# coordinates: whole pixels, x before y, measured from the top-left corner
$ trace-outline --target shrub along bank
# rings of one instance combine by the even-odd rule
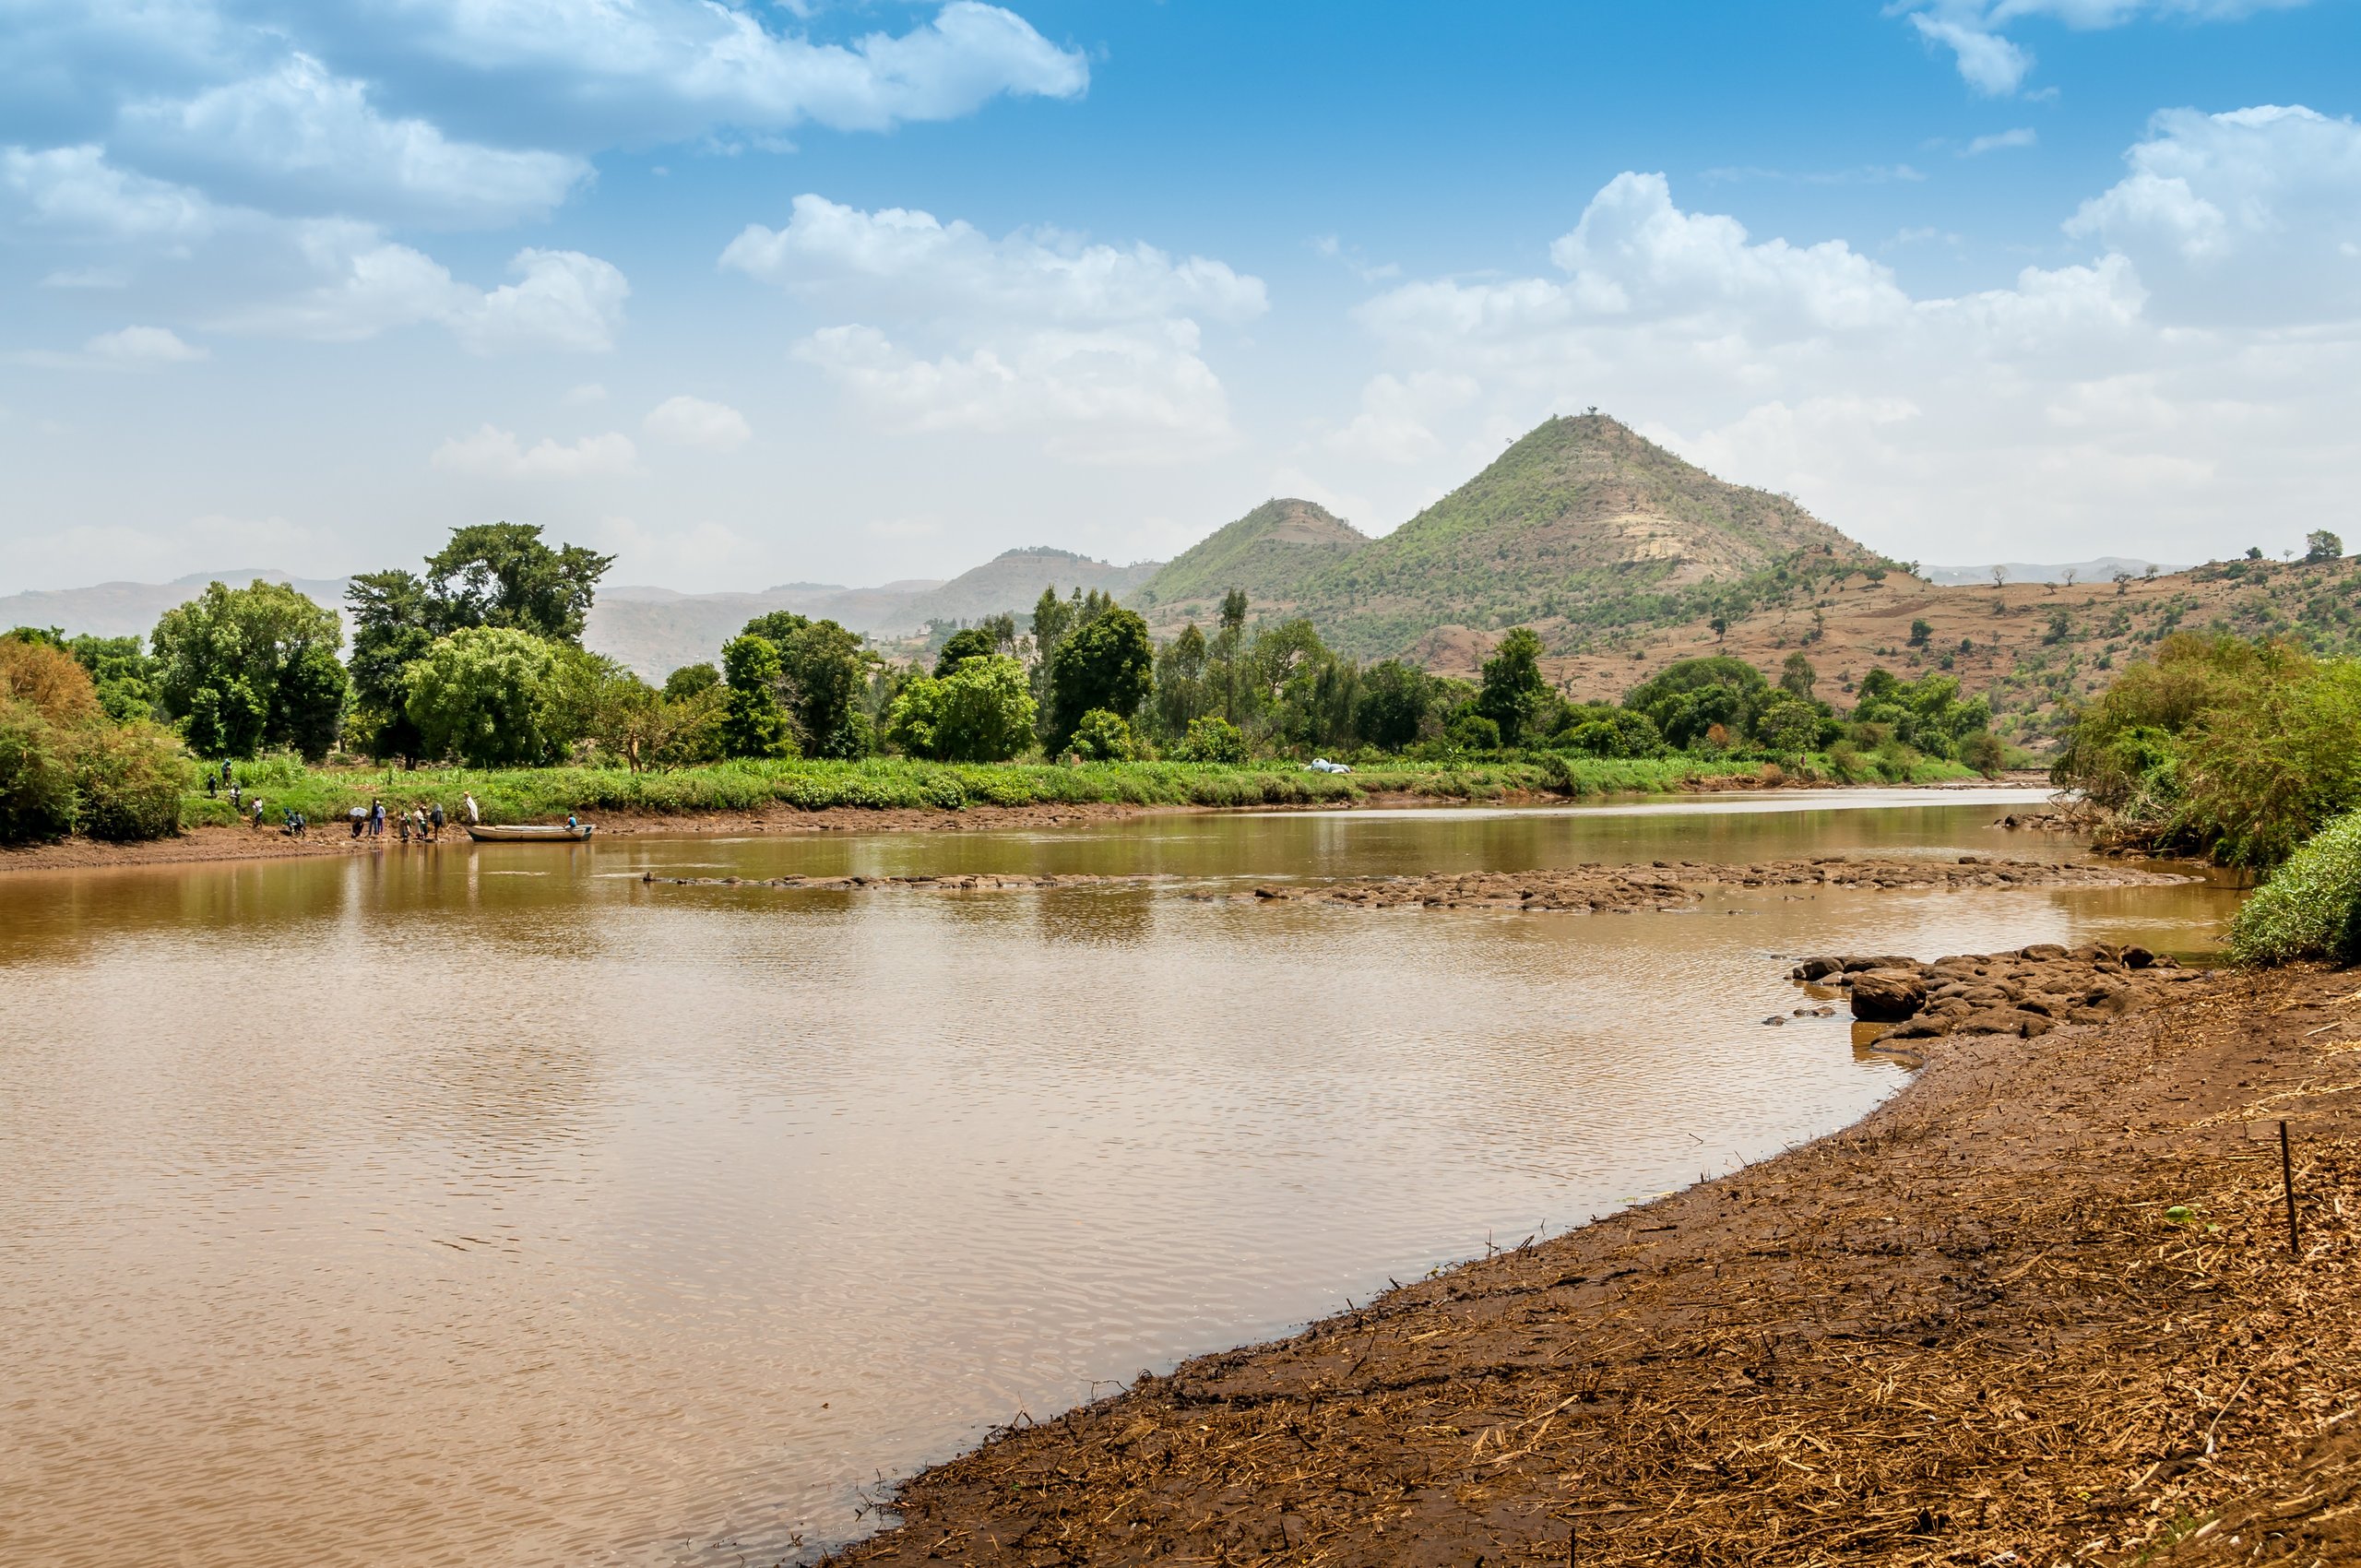
[[[970,765],[905,759],[739,761],[658,772],[595,767],[368,771],[309,767],[283,754],[234,765],[233,775],[249,802],[259,794],[272,824],[292,809],[325,829],[355,807],[381,799],[391,809],[439,800],[449,812],[469,791],[490,823],[540,821],[573,812],[669,815],[777,809],[933,809],[1101,802],[1226,807],[1344,802],[1391,793],[1445,800],[1481,800],[1525,793],[1581,797],[1615,792],[1666,792],[1713,780],[1766,780],[1763,764],[1676,757],[1650,759],[1572,758],[1551,754],[1538,760],[1383,765],[1339,775],[1275,767],[1168,762]],[[227,823],[233,819],[229,802],[198,795],[186,802],[188,821]],[[1959,765],[1920,762],[1913,782],[1970,777]]]

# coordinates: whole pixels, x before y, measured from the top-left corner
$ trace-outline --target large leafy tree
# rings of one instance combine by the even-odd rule
[[[355,625],[350,669],[357,726],[366,745],[378,756],[416,756],[424,740],[408,716],[407,669],[439,638],[462,629],[489,626],[514,629],[554,642],[577,645],[599,582],[613,560],[580,546],[545,544],[540,527],[504,522],[457,529],[442,550],[425,561],[423,574],[394,569],[357,576],[348,588],[347,605]]]
[[[552,730],[550,684],[558,652],[549,640],[510,627],[467,627],[437,640],[406,672],[407,713],[419,731],[425,755],[454,757],[473,766],[538,765],[551,760],[562,743]]]
[[[1008,760],[1031,742],[1037,708],[1021,662],[1006,655],[971,656],[942,678],[922,676],[909,683],[896,698],[887,719],[887,740],[909,754],[946,760],[978,762]]]
[[[1370,743],[1388,750],[1400,750],[1418,740],[1434,706],[1436,683],[1424,671],[1395,659],[1386,659],[1363,671],[1353,721],[1360,736]]]
[[[727,756],[754,758],[789,756],[797,754],[790,721],[779,699],[780,663],[777,647],[762,636],[747,633],[725,644],[721,651],[726,695],[719,730],[721,748]]]
[[[857,758],[873,748],[860,703],[872,657],[860,637],[832,620],[813,620],[789,612],[776,612],[748,622],[742,635],[761,637],[777,649],[779,697],[790,719],[801,747],[808,755]]]
[[[1128,721],[1151,689],[1155,660],[1154,647],[1144,620],[1133,611],[1109,607],[1083,624],[1061,641],[1050,659],[1051,701],[1049,739],[1051,751],[1062,750],[1086,713],[1100,708]]]
[[[510,627],[554,641],[578,643],[599,583],[614,558],[572,544],[553,549],[542,541],[540,526],[502,522],[456,529],[444,549],[426,561],[426,587],[446,631],[464,626]]]
[[[1511,628],[1483,665],[1475,710],[1497,724],[1503,744],[1519,744],[1542,727],[1537,723],[1550,708],[1552,693],[1537,661],[1543,647],[1537,636],[1528,627]]]
[[[152,635],[159,700],[166,714],[183,726],[192,747],[204,756],[252,756],[266,747],[288,747],[314,759],[325,754],[337,737],[348,690],[347,672],[338,658],[343,636],[335,614],[291,588],[258,580],[238,590],[214,581],[200,597],[164,613]]]

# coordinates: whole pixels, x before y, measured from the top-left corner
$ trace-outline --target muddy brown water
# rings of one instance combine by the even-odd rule
[[[1847,1123],[1901,1084],[1905,1069],[1853,1045],[1843,1017],[1762,1024],[1797,1002],[1782,959],[1809,950],[1940,953],[2110,938],[2200,956],[2237,897],[2227,886],[1943,893],[1714,892],[1696,913],[1591,917],[1252,907],[1183,897],[1251,879],[1869,851],[2075,855],[2076,845],[1988,827],[2037,793],[1723,797],[1577,809],[1172,816],[1048,832],[393,849],[361,859],[13,875],[0,884],[0,1561],[26,1564],[696,1564],[776,1562],[860,1532],[877,1485],[1024,1413],[1039,1418],[1188,1354],[1278,1332],[1442,1263],[1562,1227]],[[1173,873],[1181,884],[1029,894],[819,893],[641,883],[660,875],[1016,871]]]

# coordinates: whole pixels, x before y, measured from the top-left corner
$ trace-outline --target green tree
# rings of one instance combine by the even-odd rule
[[[355,624],[348,668],[352,686],[355,722],[361,742],[374,757],[419,756],[423,738],[407,715],[407,667],[428,651],[437,636],[451,629],[431,601],[424,580],[404,570],[359,574],[347,584],[346,604]]]
[[[2344,554],[2341,538],[2335,533],[2325,529],[2308,533],[2306,537],[2306,552],[2304,559],[2308,564],[2319,564],[2340,559]]]
[[[1363,671],[1353,720],[1359,735],[1370,743],[1390,751],[1399,751],[1419,739],[1432,709],[1434,683],[1425,672],[1394,659],[1379,662]]]
[[[1775,755],[1798,760],[1819,738],[1821,716],[1816,704],[1784,687],[1768,697],[1755,719],[1754,731],[1760,743]]]
[[[1627,694],[1623,706],[1648,718],[1670,745],[1687,750],[1704,742],[1716,725],[1731,736],[1751,731],[1753,717],[1772,689],[1762,672],[1745,660],[1725,655],[1678,661]]]
[[[1932,625],[1922,618],[1915,618],[1911,623],[1908,640],[1911,647],[1921,647],[1928,646],[1932,635]]]
[[[1206,681],[1209,700],[1219,705],[1222,716],[1235,726],[1244,721],[1248,689],[1246,671],[1242,668],[1244,629],[1251,602],[1242,588],[1231,588],[1223,598],[1217,629],[1208,651]]]
[[[780,611],[749,621],[742,635],[761,636],[777,650],[780,699],[791,719],[801,749],[809,755],[845,758],[866,754],[872,748],[865,724],[854,724],[857,716],[866,720],[860,705],[872,658],[860,637],[832,620],[815,620]]]
[[[1159,727],[1168,737],[1185,733],[1206,708],[1205,676],[1208,654],[1206,639],[1192,621],[1170,642],[1157,651],[1155,707]]]
[[[1134,611],[1109,608],[1086,623],[1061,641],[1050,659],[1050,750],[1062,753],[1086,713],[1102,708],[1125,719],[1137,710],[1152,686],[1155,650],[1145,623]]]
[[[767,638],[748,633],[730,641],[722,647],[722,665],[727,692],[720,725],[720,743],[726,755],[762,758],[796,755],[797,751],[789,719],[778,698],[781,674],[777,649]]]
[[[599,583],[614,559],[572,544],[554,549],[542,542],[540,527],[503,522],[456,529],[443,550],[426,561],[425,589],[433,601],[431,629],[440,632],[473,626],[509,627],[553,641],[578,642]]]
[[[1526,626],[1511,629],[1483,665],[1476,710],[1494,722],[1504,744],[1521,744],[1548,706],[1552,694],[1537,662],[1543,647],[1537,636]]]
[[[551,720],[549,681],[557,661],[557,648],[550,641],[512,627],[465,627],[437,640],[423,656],[408,666],[406,712],[420,732],[425,756],[455,758],[471,766],[533,766],[552,761],[563,743],[545,728]]]
[[[678,702],[695,697],[720,685],[722,678],[719,671],[712,663],[700,663],[679,667],[667,677],[662,693],[670,700]]]
[[[335,742],[348,691],[346,671],[337,657],[343,637],[336,615],[289,587],[258,580],[238,590],[214,581],[201,597],[164,612],[153,633],[160,707],[182,726],[192,746],[203,756],[253,756],[265,747],[291,749],[316,760]]]
[[[1781,676],[1778,684],[1781,690],[1801,699],[1808,704],[1812,703],[1817,676],[1816,668],[1803,652],[1797,650],[1788,654],[1783,664]]]
[[[967,659],[941,679],[920,676],[904,687],[888,713],[887,741],[910,755],[965,762],[994,762],[1011,759],[1031,742],[1037,710],[1023,665],[1011,656],[992,655]]]
[[[965,659],[990,657],[1001,651],[998,641],[991,630],[982,626],[971,626],[956,631],[947,639],[938,655],[933,669],[933,677],[940,679],[950,674]]]

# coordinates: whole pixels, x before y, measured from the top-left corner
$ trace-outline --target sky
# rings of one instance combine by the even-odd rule
[[[1462,5],[1013,0],[1008,6],[706,0],[0,0],[0,592],[261,566],[321,576],[415,563],[457,525],[506,517],[618,555],[609,580],[698,591],[949,576],[1013,546],[1053,545],[1119,562],[1167,557],[1273,495],[1309,496],[1374,534],[1399,526],[1548,415],[1598,408],[1726,479],[1782,492],[1890,556],[1932,563],[2277,553],[2322,526],[2361,539],[2361,0],[1600,0]]]

